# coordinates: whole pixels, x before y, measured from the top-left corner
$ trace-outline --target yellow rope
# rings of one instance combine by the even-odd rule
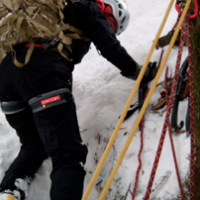
[[[11,195],[7,195],[6,200],[14,200],[14,197]]]
[[[150,59],[157,44],[158,40],[160,36],[164,26],[167,20],[169,14],[174,2],[174,0],[171,0],[162,22],[159,29],[155,39],[153,43],[149,53],[141,70],[137,80],[133,88],[129,97],[119,120],[113,132],[111,137],[103,154],[95,171],[82,198],[82,200],[87,200],[96,181],[108,155],[116,138],[122,123],[123,123],[125,117],[127,112],[136,93],[139,87],[140,83],[148,65]]]
[[[172,38],[166,53],[165,57],[164,57],[160,67],[154,80],[150,90],[146,98],[139,114],[129,136],[125,145],[117,161],[103,190],[100,196],[99,200],[103,200],[104,199],[109,188],[119,167],[120,166],[128,148],[133,138],[139,124],[151,98],[154,91],[156,87],[158,81],[164,68],[168,58],[174,45],[176,39],[178,35],[178,33],[184,20],[186,14],[188,10],[191,0],[188,0],[183,11],[180,19],[177,25],[177,27]]]

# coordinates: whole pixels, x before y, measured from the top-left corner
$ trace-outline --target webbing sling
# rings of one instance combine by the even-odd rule
[[[171,40],[174,33],[174,30],[173,30],[168,33],[168,34],[161,37],[160,37],[156,46],[156,49],[162,48],[166,46],[167,45],[169,45]],[[178,47],[179,42],[180,32],[176,41],[175,40],[175,45],[177,45]]]
[[[15,53],[14,57],[14,63],[16,66],[21,68],[22,67],[26,65],[30,60],[32,54],[35,47],[35,43],[33,42],[30,43],[30,48],[28,50],[25,58],[25,62],[23,63],[21,63],[17,60],[16,55],[14,50],[14,55]]]

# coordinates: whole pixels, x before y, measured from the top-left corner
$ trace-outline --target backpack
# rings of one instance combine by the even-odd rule
[[[6,53],[11,51],[15,53],[14,49],[12,48],[18,44],[25,43],[31,43],[29,48],[25,59],[25,63],[21,63],[17,61],[16,56],[14,58],[14,62],[17,67],[22,67],[28,63],[35,46],[35,42],[50,42],[56,38],[58,40],[58,44],[57,48],[60,53],[65,46],[69,51],[73,51],[71,49],[72,39],[84,39],[83,33],[79,30],[73,27],[68,24],[64,24],[63,20],[64,18],[63,11],[66,5],[66,0],[0,0],[0,46]],[[69,0],[72,4],[76,0]]]

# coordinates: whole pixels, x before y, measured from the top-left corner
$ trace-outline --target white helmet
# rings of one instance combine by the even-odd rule
[[[115,17],[117,24],[117,28],[116,35],[118,35],[122,33],[127,27],[129,23],[130,15],[130,14],[126,5],[122,0],[103,0],[105,4],[107,4],[111,6],[113,11],[113,16]]]

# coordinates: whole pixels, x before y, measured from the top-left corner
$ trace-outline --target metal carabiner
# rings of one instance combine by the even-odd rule
[[[198,14],[199,10],[198,5],[198,0],[194,0],[194,14],[190,16],[190,19],[196,18]],[[182,1],[178,0],[177,1],[175,5],[175,8],[180,15],[182,12],[182,11],[179,5],[181,2]]]
[[[194,0],[194,11],[195,11],[193,15],[190,16],[190,19],[196,18],[198,14],[199,10],[198,4],[198,0]]]
[[[175,4],[175,8],[180,15],[182,12],[182,11],[179,5],[181,2],[182,1],[177,0]]]

